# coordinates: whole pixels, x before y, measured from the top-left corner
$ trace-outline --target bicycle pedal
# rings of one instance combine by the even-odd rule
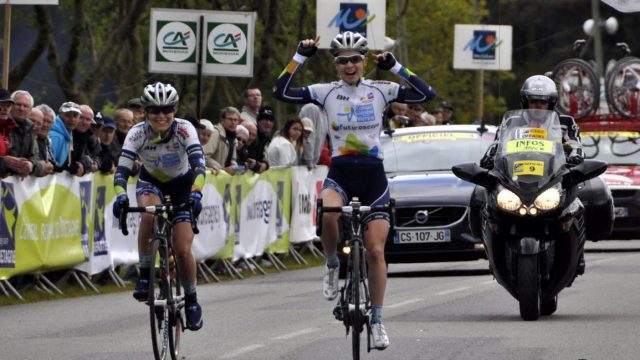
[[[343,321],[344,320],[344,316],[341,305],[339,304],[335,306],[333,310],[333,314],[336,320],[341,321]]]

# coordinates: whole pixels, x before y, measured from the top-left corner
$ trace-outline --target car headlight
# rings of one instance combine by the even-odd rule
[[[560,191],[559,191],[558,187],[552,187],[539,194],[534,201],[535,207],[539,209],[544,211],[551,210],[559,206],[561,197]]]
[[[498,193],[496,200],[499,207],[505,210],[510,211],[516,211],[522,206],[522,202],[516,194],[509,190],[502,188]]]

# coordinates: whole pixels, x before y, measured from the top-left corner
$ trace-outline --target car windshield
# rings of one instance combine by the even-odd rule
[[[593,132],[582,132],[581,135],[582,142],[585,153],[585,157],[589,159],[595,159],[604,161],[610,164],[640,164],[640,132],[634,131],[595,131]]]
[[[479,162],[484,153],[495,137],[495,132],[486,132],[481,136],[479,132],[469,128],[465,130],[444,130],[432,130],[428,127],[424,127],[424,131],[394,133],[391,138],[386,136],[381,139],[384,153],[384,165],[386,173],[403,172],[424,172],[445,170],[449,171],[454,165],[466,162]]]

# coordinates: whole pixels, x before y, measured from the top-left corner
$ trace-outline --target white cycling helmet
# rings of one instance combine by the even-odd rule
[[[335,57],[342,51],[347,50],[354,50],[359,52],[364,56],[368,51],[368,42],[366,38],[359,33],[355,32],[347,31],[334,36],[336,37],[331,41],[330,50],[331,54]]]
[[[154,106],[159,107],[176,106],[179,101],[179,96],[177,90],[170,84],[164,84],[160,82],[155,82],[157,83],[147,85],[144,89],[143,94],[140,98],[141,102],[145,108]]]

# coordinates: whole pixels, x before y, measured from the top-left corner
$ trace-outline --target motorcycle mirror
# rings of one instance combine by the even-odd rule
[[[452,171],[454,175],[461,179],[478,185],[486,188],[490,188],[492,183],[491,179],[489,175],[489,170],[481,167],[475,162],[470,162],[456,165],[452,167]]]
[[[598,176],[602,174],[606,171],[607,167],[607,163],[602,161],[596,160],[584,160],[582,163],[575,166],[569,168],[569,173],[565,177],[565,184],[562,184],[566,187],[572,187],[576,185]]]

